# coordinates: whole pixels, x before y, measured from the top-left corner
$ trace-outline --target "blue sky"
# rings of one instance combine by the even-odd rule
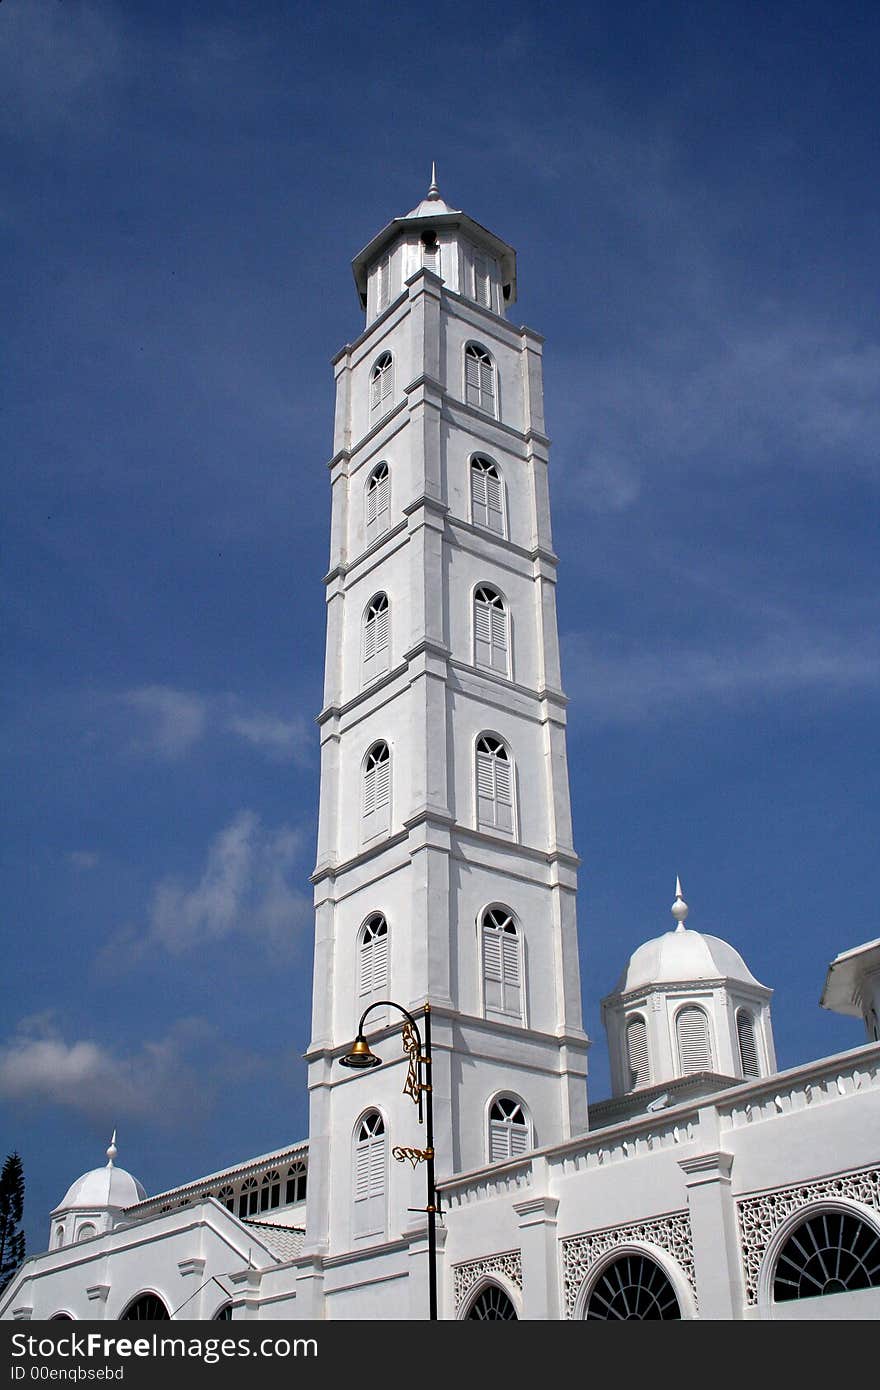
[[[681,874],[693,925],[731,940],[775,995],[774,1026],[781,1067],[859,1044],[860,1026],[817,1007],[827,962],[840,950],[877,936],[878,503],[877,10],[864,4],[616,4],[463,6],[228,4],[221,0],[6,0],[0,7],[4,488],[6,628],[3,1015],[0,1024],[0,1149],[24,1156],[29,1249],[45,1248],[48,1212],[77,1174],[98,1163],[116,1124],[122,1162],[153,1191],[305,1136],[313,865],[328,516],[333,354],[364,325],[348,263],[381,226],[422,197],[435,158],[444,197],[517,246],[520,296],[512,317],[546,334],[546,389],[576,843],[584,859],[580,910],[584,991],[595,1098],[609,1087],[598,1005],[637,943],[668,928],[675,873]]]

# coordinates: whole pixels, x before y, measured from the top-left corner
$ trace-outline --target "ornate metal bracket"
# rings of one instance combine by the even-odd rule
[[[433,1148],[421,1149],[405,1146],[395,1146],[392,1150],[392,1156],[398,1162],[410,1161],[414,1169],[421,1162],[426,1161],[434,1156]]]

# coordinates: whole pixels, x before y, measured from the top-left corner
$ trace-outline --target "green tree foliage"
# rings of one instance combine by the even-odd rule
[[[25,1186],[22,1162],[16,1151],[7,1156],[0,1174],[0,1292],[5,1287],[25,1257],[25,1235],[17,1228],[22,1219]]]

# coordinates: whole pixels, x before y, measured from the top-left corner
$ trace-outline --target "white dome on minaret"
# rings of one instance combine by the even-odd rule
[[[614,1095],[619,1096],[699,1075],[749,1079],[766,1075],[776,1070],[769,1007],[772,991],[756,979],[737,950],[722,938],[687,927],[690,909],[683,895],[680,879],[676,878],[675,898],[670,910],[676,926],[635,949],[611,994],[602,1001],[603,1020],[608,1034]]]
[[[127,1208],[147,1198],[147,1193],[142,1184],[128,1172],[114,1163],[117,1156],[116,1135],[115,1129],[107,1153],[107,1165],[86,1172],[71,1185],[62,1200],[51,1214],[51,1244],[53,1248],[87,1239],[111,1229],[119,1215]]]

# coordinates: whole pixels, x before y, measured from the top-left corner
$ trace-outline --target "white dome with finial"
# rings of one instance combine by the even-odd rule
[[[115,1130],[107,1154],[108,1161],[105,1166],[88,1171],[73,1183],[55,1210],[59,1212],[75,1209],[94,1211],[107,1209],[120,1210],[146,1199],[147,1194],[141,1183],[125,1170],[116,1166],[115,1161],[117,1154]]]
[[[684,926],[690,909],[683,898],[680,881],[677,877],[675,900],[670,910],[677,923],[675,928],[641,945],[631,956],[615,988],[615,993],[624,994],[656,984],[682,983],[724,979],[760,987],[760,982],[752,975],[738,951],[725,941],[715,936],[689,929]]]

